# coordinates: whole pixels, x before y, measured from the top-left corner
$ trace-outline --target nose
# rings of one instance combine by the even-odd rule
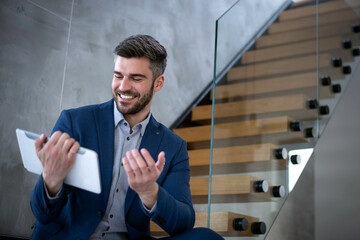
[[[131,88],[131,83],[129,79],[125,76],[124,75],[123,79],[122,79],[119,87],[120,91],[124,92],[130,90]]]

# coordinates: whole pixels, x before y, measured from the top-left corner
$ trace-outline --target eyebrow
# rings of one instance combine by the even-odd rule
[[[130,77],[137,77],[146,78],[146,75],[145,75],[138,73],[132,73],[134,74],[129,74]],[[122,73],[117,71],[113,71],[115,75],[116,74],[121,74],[122,76]]]

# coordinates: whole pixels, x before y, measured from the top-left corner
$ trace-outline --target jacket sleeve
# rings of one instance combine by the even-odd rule
[[[189,182],[190,178],[189,159],[186,147],[186,143],[182,139],[178,152],[174,154],[174,159],[172,159],[168,170],[165,177],[160,184],[157,202],[157,206],[155,212],[151,215],[151,219],[169,234],[174,235],[192,228],[195,221],[195,214],[192,203]]]
[[[30,203],[32,211],[37,220],[43,224],[49,223],[59,216],[63,208],[66,204],[68,200],[68,196],[71,192],[70,188],[65,184],[64,184],[63,188],[60,193],[58,199],[50,201],[47,197],[46,192],[44,188],[44,184],[43,179],[41,175],[34,189],[31,194],[31,198]],[[63,111],[60,116],[53,130],[53,132],[57,131],[66,132],[72,137],[71,130],[71,119],[69,114],[65,111]]]

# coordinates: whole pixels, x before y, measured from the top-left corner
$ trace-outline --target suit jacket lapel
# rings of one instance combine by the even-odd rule
[[[157,161],[157,157],[159,150],[160,143],[163,135],[163,131],[160,131],[160,127],[159,129],[160,124],[151,116],[143,137],[139,148],[140,149],[144,148],[147,149],[155,161]],[[125,214],[126,214],[135,198],[136,194],[134,191],[129,188],[128,191],[126,198],[125,205]]]
[[[113,100],[100,105],[97,109],[93,111],[97,130],[98,137],[100,168],[101,174],[102,188],[104,199],[104,206],[106,207],[110,190],[112,178],[113,163],[114,157],[114,127],[113,104]]]
[[[160,124],[151,116],[145,132],[140,145],[140,149],[144,148],[147,149],[156,162],[157,160],[157,156],[158,150],[163,133],[164,132],[160,131],[159,126]]]

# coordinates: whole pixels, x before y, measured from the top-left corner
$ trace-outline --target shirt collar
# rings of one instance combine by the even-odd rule
[[[120,122],[124,121],[126,122],[122,113],[118,111],[115,100],[114,102],[114,120],[115,128]],[[151,114],[151,110],[146,119],[145,119],[141,122],[135,125],[134,127],[138,125],[142,126],[141,127],[141,133],[140,131],[141,136],[143,136],[146,128],[149,122]]]

